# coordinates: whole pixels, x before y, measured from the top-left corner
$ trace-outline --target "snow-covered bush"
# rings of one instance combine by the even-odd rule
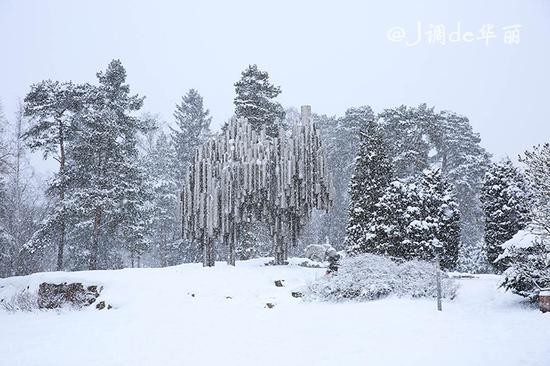
[[[378,299],[393,294],[397,296],[424,297],[436,297],[436,272],[433,264],[422,261],[397,262],[387,257],[369,254],[364,254],[343,259],[338,272],[324,276],[309,284],[305,292],[306,298],[332,301],[355,300],[361,301]],[[442,283],[442,296],[446,298],[453,298],[456,292],[456,284],[441,271]]]
[[[28,287],[20,291],[19,291],[6,298],[0,298],[0,309],[7,311],[30,311],[38,309],[38,297],[36,292],[30,291]]]
[[[521,230],[508,241],[503,244],[504,252],[498,257],[496,261],[506,263],[508,267],[504,272],[504,280],[501,286],[519,295],[526,297],[532,301],[536,299],[540,290],[546,288],[550,288],[550,241],[542,235],[536,233],[536,229],[531,228],[531,230]]]

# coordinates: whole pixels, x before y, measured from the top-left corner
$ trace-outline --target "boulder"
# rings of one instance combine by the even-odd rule
[[[79,308],[91,305],[99,296],[101,289],[94,285],[85,287],[82,283],[68,283],[56,284],[44,282],[40,284],[38,294],[38,307],[41,309],[56,309],[68,305]]]

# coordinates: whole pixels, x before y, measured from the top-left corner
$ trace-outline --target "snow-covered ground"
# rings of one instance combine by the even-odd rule
[[[193,264],[160,269],[129,269],[114,271],[63,273],[44,273],[0,280],[0,298],[28,285],[34,288],[41,282],[80,282],[105,286],[100,298],[115,307],[111,310],[96,310],[93,306],[81,311],[42,311],[10,313],[0,310],[0,366],[127,365],[241,365],[400,365],[453,365],[550,366],[550,314],[543,314],[516,296],[497,289],[499,278],[495,276],[483,276],[473,279],[461,279],[457,298],[451,302],[445,302],[443,312],[436,312],[434,300],[392,298],[364,303],[315,303],[292,297],[290,293],[316,277],[323,275],[324,270],[295,266],[264,266],[265,259],[237,263],[236,269],[219,262],[213,269]],[[284,287],[275,287],[274,280],[284,280]],[[271,309],[264,307],[269,302],[277,305]]]

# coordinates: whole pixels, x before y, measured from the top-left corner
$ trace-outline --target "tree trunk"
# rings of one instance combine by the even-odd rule
[[[167,234],[163,231],[161,238],[160,248],[160,261],[161,267],[166,267],[167,265]]]
[[[215,265],[213,249],[213,239],[210,238],[205,235],[203,241],[203,266],[206,267],[210,267]]]
[[[58,121],[60,157],[59,164],[60,162],[59,173],[61,182],[60,187],[59,196],[61,208],[60,221],[60,229],[58,247],[57,263],[56,267],[57,271],[63,270],[64,249],[65,241],[65,233],[66,229],[65,224],[65,155],[64,138],[63,123],[61,117],[59,117]]]
[[[92,238],[92,245],[90,257],[90,270],[94,270],[98,269],[99,241],[100,228],[102,217],[102,213],[101,209],[97,208],[95,213],[93,229]]]
[[[227,237],[228,247],[228,264],[234,266],[235,266],[236,258],[236,246],[237,238],[236,229],[233,224],[233,227],[230,233],[225,237]]]

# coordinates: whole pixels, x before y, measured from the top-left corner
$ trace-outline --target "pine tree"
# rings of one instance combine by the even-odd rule
[[[490,163],[490,155],[481,147],[479,134],[474,133],[468,118],[449,111],[440,112],[441,141],[436,146],[438,153],[436,157],[441,163],[442,175],[447,181],[452,183],[460,212],[460,223],[461,249],[459,264],[461,270],[476,272],[486,271],[487,264],[483,251],[483,242],[484,220],[480,198],[483,179]]]
[[[421,104],[418,108],[402,106],[392,109],[386,109],[379,115],[383,128],[383,132],[390,148],[390,154],[393,158],[395,173],[397,177],[406,178],[418,174],[430,166],[428,160],[430,148],[429,137],[428,131],[433,124],[433,120],[438,118],[432,108],[428,108],[425,104]]]
[[[56,205],[52,214],[47,217],[38,233],[34,236],[34,240],[29,245],[29,249],[32,253],[39,248],[44,248],[53,242],[57,242],[57,259],[56,270],[64,270],[64,255],[67,223],[66,212],[66,192],[67,176],[66,167],[67,159],[66,154],[67,146],[70,140],[76,113],[82,108],[82,101],[85,93],[84,88],[78,87],[71,83],[62,83],[55,81],[47,80],[31,86],[31,90],[25,98],[25,115],[31,119],[32,127],[23,135],[32,151],[41,151],[45,159],[51,156],[59,163],[58,172],[49,187],[49,193],[57,197]]]
[[[366,235],[369,228],[373,223],[377,215],[376,205],[384,193],[389,183],[392,179],[392,165],[386,149],[385,143],[376,121],[370,120],[360,135],[361,140],[353,174],[350,185],[350,203],[346,242],[347,252],[354,253],[374,252],[374,244],[372,238]]]
[[[526,173],[526,177],[532,196],[531,208],[529,214],[531,222],[538,227],[550,237],[550,143],[534,146],[531,151],[526,151],[521,161],[527,165]]]
[[[284,119],[285,113],[281,105],[273,100],[281,93],[281,89],[270,82],[268,73],[264,71],[259,70],[258,66],[254,64],[247,67],[241,74],[240,80],[235,83],[236,96],[234,100],[236,117],[243,117],[247,119],[253,128],[258,131],[265,126],[268,135],[274,137],[278,134],[278,130],[281,123]]]
[[[525,181],[520,171],[515,167],[508,158],[498,163],[492,164],[486,174],[482,190],[481,200],[485,218],[485,247],[487,258],[489,262],[497,272],[501,272],[505,269],[506,265],[503,261],[494,262],[503,252],[502,244],[512,238],[517,232],[525,227],[528,221],[528,195]]]
[[[483,238],[483,213],[480,202],[480,194],[483,177],[489,164],[489,156],[480,145],[479,135],[473,132],[468,118],[449,111],[437,112],[425,104],[413,108],[404,106],[385,110],[380,115],[384,134],[390,147],[390,154],[395,164],[395,173],[397,177],[408,179],[420,174],[425,169],[440,165],[443,179],[452,183],[460,212],[461,253],[460,258],[462,270],[479,271],[485,270],[486,266],[483,256],[480,255]]]
[[[460,246],[460,215],[458,206],[452,186],[443,178],[439,169],[425,170],[421,176],[420,185],[421,189],[424,215],[424,220],[432,227],[431,236],[432,251],[425,259],[431,259],[436,252],[440,255],[440,264],[443,269],[452,270],[456,269],[458,263]],[[432,246],[437,244],[437,248]]]
[[[499,260],[504,262],[508,268],[504,271],[504,279],[502,286],[508,290],[535,301],[541,289],[550,287],[550,142],[543,145],[535,146],[520,157],[520,161],[526,165],[525,176],[529,188],[530,198],[529,222],[526,228],[515,235],[518,235],[502,245],[506,249]]]
[[[374,111],[368,106],[362,106],[357,108],[349,108],[343,117],[339,118],[323,116],[314,116],[322,135],[327,155],[327,163],[330,168],[334,189],[333,205],[329,212],[320,214],[320,220],[316,243],[321,243],[327,239],[337,249],[345,249],[342,247],[346,234],[346,228],[348,223],[349,197],[349,186],[354,167],[354,162],[359,146],[361,129],[366,128],[367,124],[375,119]]]
[[[210,125],[212,118],[209,114],[209,110],[204,108],[204,104],[202,96],[194,89],[190,89],[182,99],[181,103],[177,105],[174,114],[176,124],[176,128],[171,128],[171,138],[176,152],[174,166],[176,170],[176,178],[180,185],[183,184],[187,169],[194,155],[196,148],[204,143],[210,136]]]
[[[138,133],[147,131],[149,127],[144,120],[134,117],[131,113],[140,109],[143,103],[143,98],[136,95],[131,95],[129,87],[125,82],[127,73],[119,60],[113,60],[105,72],[98,72],[99,86],[90,86],[87,94],[88,98],[84,109],[79,115],[74,135],[74,142],[68,151],[70,158],[67,170],[69,176],[71,213],[75,218],[77,227],[87,233],[87,248],[83,248],[88,269],[116,267],[121,265],[121,260],[112,248],[113,240],[105,240],[105,234],[118,235],[123,245],[137,248],[137,254],[141,249],[136,243],[146,244],[143,241],[146,224],[141,213],[146,205],[141,190],[144,178],[138,163],[137,137]],[[125,237],[129,230],[133,231],[130,238]]]
[[[411,259],[419,257],[424,253],[425,247],[429,245],[423,242],[428,238],[427,229],[423,224],[421,215],[422,211],[419,192],[416,185],[403,180],[394,180],[387,186],[382,195],[374,205],[375,213],[364,233],[370,243],[368,252],[376,254],[405,259]]]
[[[453,197],[451,186],[442,179],[440,172],[436,170],[426,170],[419,176],[396,180],[389,184],[375,206],[377,213],[367,228],[365,236],[370,239],[371,244],[369,252],[409,260],[413,259],[432,260],[439,254],[442,267],[446,269],[454,269],[457,264],[460,241],[459,232],[459,213],[457,205]]]
[[[164,266],[179,264],[186,261],[186,250],[182,246],[177,218],[177,212],[180,200],[178,193],[180,186],[177,181],[174,166],[176,151],[170,137],[162,131],[156,135],[147,148],[143,160],[144,169],[148,177],[148,181],[152,188],[152,209],[149,233],[156,256],[160,265]]]

